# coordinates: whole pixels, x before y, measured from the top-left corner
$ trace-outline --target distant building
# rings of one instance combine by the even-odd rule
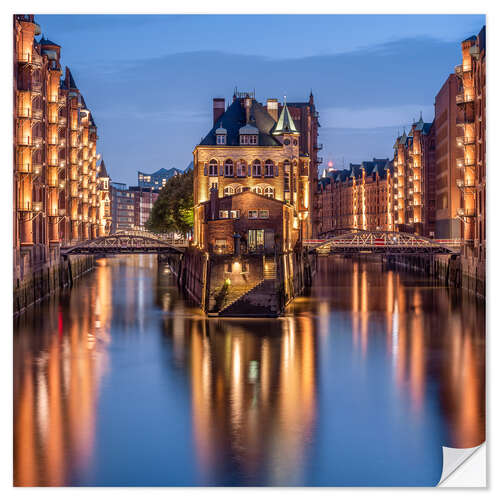
[[[138,171],[138,187],[143,188],[151,188],[157,190],[161,189],[166,183],[168,179],[173,177],[182,173],[182,171],[176,168],[164,169],[166,168],[162,168],[157,171],[153,173],[149,174],[142,172]]]
[[[136,229],[144,229],[149,218],[154,204],[159,195],[159,193],[151,188],[143,188],[139,186],[129,187],[129,192],[133,193],[134,205],[134,225]]]
[[[111,182],[111,210],[112,214],[111,233],[122,230],[133,229],[134,227],[134,202],[133,193],[129,192],[126,183]]]
[[[413,123],[408,135],[404,132],[396,141],[394,147],[394,182],[396,191],[397,201],[395,208],[395,224],[397,230],[421,235],[434,236],[435,226],[435,132],[434,122],[425,123],[421,116],[418,122]]]
[[[100,223],[100,228],[99,235],[110,234],[112,218],[111,213],[111,203],[110,182],[110,178],[103,159],[97,169],[98,202],[97,204]]]
[[[350,164],[349,169],[337,170],[330,168],[324,171],[323,177],[319,181],[316,202],[316,219],[317,231],[319,235],[336,229],[355,228],[367,230],[394,230],[393,205],[393,162],[388,159],[379,159],[375,158],[371,161],[364,161],[360,164]]]
[[[151,188],[143,188],[139,186],[135,186],[127,187],[125,183],[111,182],[111,199],[112,197],[111,210],[112,217],[111,226],[111,232],[127,230],[144,230],[147,221],[151,213],[153,205],[160,194]]]

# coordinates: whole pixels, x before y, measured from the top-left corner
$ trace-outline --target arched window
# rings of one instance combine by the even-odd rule
[[[235,193],[239,193],[243,192],[243,186],[239,184],[235,188]]]
[[[209,165],[209,175],[212,176],[218,176],[218,164],[216,160],[210,160]]]
[[[224,196],[227,196],[235,194],[235,190],[234,190],[233,186],[226,186],[224,189]]]
[[[261,195],[263,194],[263,190],[262,186],[255,186],[253,189],[254,192]]]
[[[246,175],[246,162],[243,160],[241,160],[237,162],[237,176],[240,177],[245,177]]]
[[[233,161],[230,159],[229,159],[225,161],[224,168],[224,173],[225,177],[233,177],[234,175],[234,170]]]
[[[273,177],[274,175],[274,162],[273,164],[272,160],[266,160],[265,165],[265,174],[264,172],[265,177]]]
[[[270,186],[268,186],[264,188],[264,193],[263,191],[264,196],[268,197],[269,198],[274,198],[274,189]]]
[[[260,160],[255,160],[253,163],[253,177],[261,177],[262,174],[261,169],[261,164]]]
[[[290,162],[286,159],[283,164],[284,172],[284,191],[289,193],[290,189]]]

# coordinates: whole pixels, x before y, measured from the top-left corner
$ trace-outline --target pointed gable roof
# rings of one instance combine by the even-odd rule
[[[226,145],[233,146],[240,146],[240,141],[239,137],[241,128],[246,126],[246,115],[240,99],[236,98],[228,107],[205,137],[201,140],[200,145],[206,146],[216,145],[216,131],[223,123],[227,133]],[[250,111],[250,119],[248,125],[256,128],[259,135],[258,146],[281,146],[280,142],[271,135],[271,130],[275,123],[274,119],[268,114],[266,109],[257,101],[253,100]]]
[[[280,135],[285,133],[294,134],[299,134],[299,133],[292,118],[287,106],[286,102],[285,100],[284,106],[281,113],[277,123],[276,124],[272,133],[274,135]]]
[[[98,173],[98,177],[108,177],[109,179],[109,175],[108,173],[103,159],[102,159],[100,164],[100,168]]]
[[[61,47],[58,44],[44,37],[44,35],[42,35],[42,37],[38,43],[43,46],[46,45],[46,46],[50,46]]]

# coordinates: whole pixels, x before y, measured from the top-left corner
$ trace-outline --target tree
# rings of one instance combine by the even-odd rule
[[[172,177],[166,182],[153,206],[150,216],[146,224],[146,228],[151,231],[160,233],[173,232],[179,232],[185,235],[192,230],[194,218],[193,209],[194,204],[193,195],[193,172],[191,169],[186,172]]]

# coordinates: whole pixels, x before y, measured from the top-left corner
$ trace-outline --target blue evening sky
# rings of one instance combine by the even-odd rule
[[[461,58],[460,41],[479,32],[486,20],[482,15],[151,15],[37,15],[36,19],[46,37],[62,46],[62,64],[69,66],[98,126],[98,146],[113,180],[135,185],[138,170],[147,172],[169,167],[185,168],[191,161],[193,148],[212,126],[212,97],[225,97],[229,102],[234,89],[255,90],[257,99],[263,102],[269,97],[283,98],[286,94],[289,101],[307,100],[312,88],[320,115],[320,143],[324,143],[324,167],[330,159],[339,167],[374,157],[390,157],[396,133],[422,113],[425,121],[432,121],[435,95]]]

